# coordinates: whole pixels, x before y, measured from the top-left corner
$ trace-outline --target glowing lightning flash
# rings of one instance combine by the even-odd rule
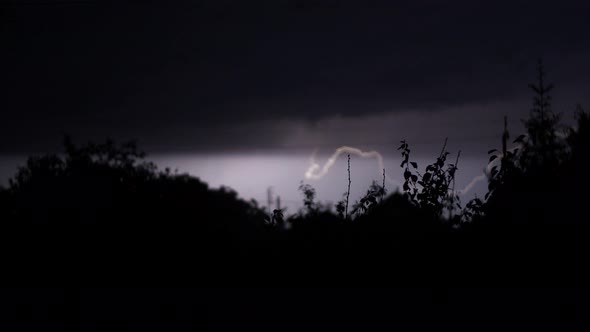
[[[378,172],[381,176],[381,172],[385,169],[382,155],[376,150],[366,152],[354,147],[343,146],[338,148],[337,148],[327,161],[322,168],[316,161],[315,158],[317,148],[312,154],[310,158],[310,165],[304,175],[306,179],[319,180],[327,174],[329,170],[335,163],[339,156],[345,153],[359,156],[365,158],[375,158],[379,167]],[[465,195],[474,188],[476,184],[486,179],[486,175],[482,174],[475,177],[461,190],[456,190],[456,193],[460,195]],[[386,174],[385,175],[386,180],[391,184],[399,188],[400,183]]]
[[[374,151],[365,152],[357,148],[346,146],[342,146],[335,150],[323,167],[320,166],[315,160],[316,151],[315,150],[310,158],[310,165],[305,174],[305,179],[310,179],[319,180],[328,173],[329,169],[333,166],[340,155],[345,153],[359,156],[365,158],[376,158],[378,165],[378,172],[380,175],[384,167],[385,169],[382,155],[378,152],[373,150]],[[386,174],[386,180],[393,185],[399,186],[398,182],[392,179]]]

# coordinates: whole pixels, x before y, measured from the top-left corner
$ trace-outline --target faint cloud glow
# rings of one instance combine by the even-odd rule
[[[382,155],[376,150],[366,152],[354,147],[342,146],[335,150],[335,151],[329,158],[322,168],[316,161],[315,158],[317,148],[312,154],[310,158],[310,165],[303,176],[307,179],[319,180],[327,174],[329,170],[335,163],[340,155],[345,154],[343,153],[356,155],[365,158],[375,158],[378,166],[378,174],[380,174],[385,168]],[[391,184],[399,187],[399,183],[385,174],[386,180]]]
[[[374,158],[377,162],[378,167],[377,172],[379,175],[381,171],[385,171],[385,177],[387,182],[393,185],[398,189],[400,186],[400,182],[389,176],[385,170],[383,158],[379,152],[374,150],[370,151],[363,151],[360,149],[348,146],[341,146],[335,150],[335,151],[327,160],[323,167],[318,164],[316,160],[317,148],[312,154],[310,158],[310,164],[304,175],[305,179],[310,180],[320,180],[326,175],[327,175],[330,169],[336,162],[339,156],[343,154],[350,154],[362,157],[363,158]],[[460,195],[464,195],[470,192],[478,183],[486,180],[486,174],[481,174],[474,177],[463,189],[457,190],[455,192]]]

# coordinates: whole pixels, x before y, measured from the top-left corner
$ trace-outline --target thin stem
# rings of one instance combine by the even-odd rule
[[[442,157],[446,149],[447,141],[448,141],[448,137],[446,137],[441,151],[440,156],[441,157]]]
[[[458,164],[461,152],[461,150],[459,150],[457,156],[456,161],[454,165],[454,170],[452,178],[452,185],[450,201],[449,218],[452,219],[453,215],[454,204],[455,192],[455,178],[456,172],[458,168]]]
[[[349,203],[350,187],[351,183],[350,168],[350,154],[348,154],[348,187],[346,199],[345,214],[345,219],[349,218],[348,217],[348,207]]]
[[[504,116],[504,130],[502,138],[502,157],[505,157],[507,153],[507,142],[509,138],[508,126],[507,121],[507,116]]]
[[[382,187],[381,198],[381,202],[383,201],[385,192],[385,167],[383,170],[383,180]]]

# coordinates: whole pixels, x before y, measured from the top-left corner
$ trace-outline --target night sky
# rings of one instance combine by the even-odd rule
[[[208,179],[187,161],[181,163],[164,155],[245,156],[310,155],[314,151],[327,157],[343,145],[378,151],[386,158],[398,158],[397,146],[400,139],[407,139],[421,157],[433,158],[447,136],[451,152],[462,149],[466,160],[474,160],[467,178],[485,166],[486,151],[499,145],[503,116],[508,115],[513,133],[522,131],[521,119],[528,115],[532,96],[526,85],[535,79],[536,60],[542,56],[550,80],[555,83],[554,110],[563,113],[565,122],[571,121],[576,104],[589,105],[590,49],[589,2],[496,1],[485,4],[473,1],[220,1],[12,1],[0,0],[0,115],[0,154],[4,156],[59,151],[64,132],[80,142],[111,137],[118,140],[137,139],[141,147],[171,166],[184,169]],[[282,174],[299,182],[305,171],[305,164],[299,174]],[[272,183],[262,178],[260,192]],[[232,186],[231,178],[216,179]]]

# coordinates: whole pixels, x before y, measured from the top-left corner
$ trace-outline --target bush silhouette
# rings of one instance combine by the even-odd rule
[[[559,138],[559,117],[551,111],[550,94],[553,84],[545,85],[545,73],[541,63],[539,63],[538,83],[529,85],[534,93],[533,106],[529,119],[523,121],[527,130],[526,134],[518,136],[513,142],[519,146],[511,151],[506,148],[508,136],[506,128],[503,143],[503,150],[499,158],[499,165],[493,167],[490,175],[488,199],[484,207],[487,215],[495,224],[513,228],[512,231],[535,232],[547,228],[566,229],[566,225],[581,219],[587,212],[576,203],[578,197],[588,197],[585,188],[587,181],[581,168],[581,162],[587,154],[588,144],[582,149],[580,144],[586,140],[587,115],[579,109],[577,117],[578,130],[570,129],[565,138]],[[496,158],[495,154],[489,159],[492,163]],[[495,149],[490,153],[498,153]]]
[[[226,188],[212,189],[197,178],[187,175],[158,170],[154,164],[144,160],[144,154],[132,143],[117,145],[111,141],[99,144],[91,143],[78,147],[66,137],[64,154],[53,154],[29,158],[12,179],[9,186],[0,192],[3,242],[8,254],[18,247],[26,248],[18,260],[34,259],[40,264],[49,264],[51,256],[63,261],[61,268],[67,271],[82,263],[88,267],[108,263],[123,269],[130,262],[147,265],[178,263],[177,267],[193,261],[238,259],[256,249],[252,242],[265,240],[264,211],[251,202],[242,201],[233,190]]]
[[[117,144],[111,141],[78,146],[66,137],[64,153],[30,157],[10,181],[8,188],[0,189],[0,212],[5,258],[37,258],[37,263],[47,267],[57,257],[64,258],[63,270],[70,271],[83,262],[88,270],[92,264],[99,264],[105,273],[119,269],[132,271],[130,263],[157,267],[159,271],[194,270],[190,275],[198,279],[208,274],[229,278],[235,283],[249,275],[262,284],[316,282],[316,277],[327,276],[331,283],[345,276],[358,282],[371,282],[370,276],[377,276],[387,283],[404,277],[429,283],[445,280],[458,281],[467,273],[475,280],[500,280],[509,273],[513,279],[520,274],[531,280],[549,266],[551,271],[543,277],[573,276],[590,254],[590,228],[586,221],[589,181],[590,116],[578,106],[576,127],[559,136],[559,117],[552,113],[549,94],[553,85],[545,85],[545,71],[539,66],[539,81],[530,86],[535,95],[530,118],[524,121],[527,132],[513,140],[514,148],[509,147],[508,120],[502,138],[501,150],[490,150],[488,182],[489,191],[484,199],[475,198],[463,205],[454,189],[460,154],[449,164],[446,141],[440,154],[421,173],[417,163],[411,160],[409,142],[401,141],[403,189],[385,196],[385,186],[373,183],[365,195],[348,211],[351,178],[349,161],[348,190],[336,209],[317,201],[314,188],[302,182],[303,208],[298,214],[285,217],[282,210],[275,210],[270,216],[254,202],[246,202],[229,188],[212,189],[196,177],[157,169],[133,143]],[[15,248],[23,248],[18,255],[10,256]]]

